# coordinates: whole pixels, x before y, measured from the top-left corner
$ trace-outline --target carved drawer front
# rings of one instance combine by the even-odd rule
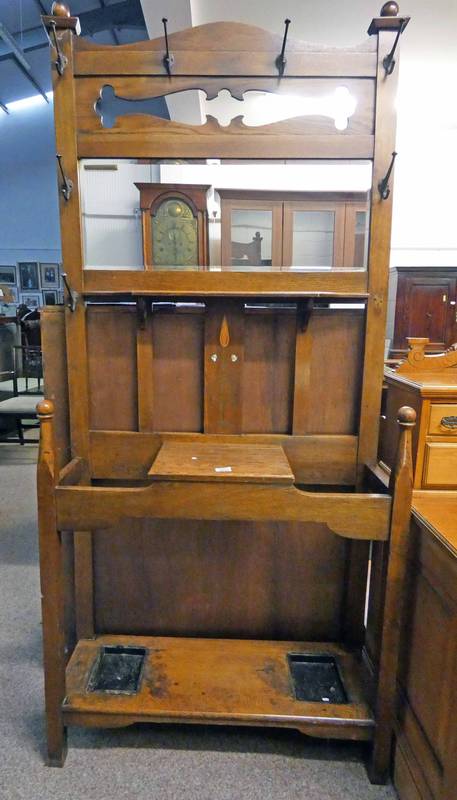
[[[457,404],[432,404],[429,425],[428,434],[439,435],[457,436]]]
[[[457,443],[432,442],[426,444],[423,479],[423,483],[424,487],[438,487],[453,488],[457,487]]]

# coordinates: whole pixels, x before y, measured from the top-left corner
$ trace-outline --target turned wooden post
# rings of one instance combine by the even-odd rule
[[[61,708],[65,695],[65,642],[62,544],[61,537],[56,525],[55,486],[57,481],[56,452],[54,437],[54,404],[48,400],[43,400],[37,406],[37,412],[40,423],[40,441],[37,471],[38,514],[42,606],[43,638],[43,655],[45,670],[45,699],[48,761],[50,766],[63,766],[66,754],[66,730],[64,726]]]
[[[370,778],[373,783],[386,783],[389,777],[392,738],[396,709],[398,660],[404,600],[404,592],[410,535],[410,521],[413,483],[412,452],[411,448],[412,432],[416,419],[416,412],[412,407],[404,406],[399,409],[397,420],[400,426],[400,432],[395,467],[392,471],[390,486],[393,495],[390,528],[389,549],[381,641],[381,650],[376,701],[376,727],[370,769]]]

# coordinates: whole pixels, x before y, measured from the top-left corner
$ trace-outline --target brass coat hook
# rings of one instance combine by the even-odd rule
[[[168,76],[171,76],[171,68],[174,62],[174,56],[170,53],[169,49],[168,38],[167,26],[168,18],[162,18],[162,21],[164,29],[164,33],[166,49],[166,53],[163,59],[163,64],[167,72]]]
[[[71,179],[66,175],[63,169],[61,161],[62,156],[60,154],[56,154],[57,159],[62,178],[62,183],[60,189],[65,201],[69,202],[73,189],[73,183]]]
[[[391,161],[385,177],[379,182],[378,187],[379,192],[382,200],[385,200],[389,197],[390,193],[389,181],[397,154],[397,152],[393,151]]]
[[[55,47],[57,57],[54,63],[59,76],[62,76],[68,64],[68,59],[61,50],[59,41],[56,32],[56,24],[55,20],[51,20],[49,24],[50,24],[50,29],[52,33],[53,42],[49,42]]]
[[[285,57],[285,53],[288,31],[291,20],[286,18],[284,22],[285,24],[285,28],[282,46],[280,54],[277,57],[275,63],[277,67],[280,77],[282,77],[284,73],[287,60]]]

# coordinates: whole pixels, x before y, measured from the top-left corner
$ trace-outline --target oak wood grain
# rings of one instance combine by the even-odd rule
[[[141,488],[79,487],[56,487],[57,516],[60,529],[83,529],[82,520],[89,529],[107,527],[127,518],[185,519],[218,520],[316,522],[326,524],[334,533],[348,538],[368,540],[386,540],[388,536],[388,524],[391,502],[388,495],[304,492],[292,486],[281,486],[254,484],[198,483],[154,482],[149,486]]]
[[[292,485],[294,481],[294,476],[283,450],[280,446],[270,445],[256,445],[193,443],[180,443],[168,441],[163,444],[147,474],[155,480],[200,481],[255,483],[268,483]]]
[[[261,296],[283,297],[294,296],[340,297],[365,299],[367,290],[367,273],[359,270],[323,271],[308,271],[301,273],[279,272],[249,273],[222,271],[188,271],[184,272],[170,271],[94,270],[83,270],[84,292],[91,295],[119,293],[135,295],[180,296]]]
[[[298,483],[305,484],[355,485],[355,457],[357,445],[357,436],[327,435],[292,436],[272,434],[219,435],[183,433],[151,433],[100,431],[90,431],[91,451],[91,472],[94,479],[129,480],[144,479],[151,463],[162,443],[166,441],[185,442],[197,442],[257,445],[280,445],[284,450]]]
[[[351,652],[333,643],[195,639],[103,636],[93,641],[80,641],[67,670],[67,695],[63,710],[66,719],[76,724],[84,724],[84,714],[101,715],[103,721],[108,716],[122,715],[125,723],[136,721],[184,721],[198,723],[218,722],[222,724],[268,724],[283,727],[296,727],[305,731],[313,725],[319,726],[319,736],[325,728],[330,737],[370,739],[373,731],[372,715],[364,696],[358,664]],[[337,657],[351,701],[346,704],[308,703],[296,700],[292,692],[286,657],[288,652],[328,653]],[[87,679],[100,647],[103,643],[142,646],[148,651],[141,688],[136,695],[112,695],[85,691]]]

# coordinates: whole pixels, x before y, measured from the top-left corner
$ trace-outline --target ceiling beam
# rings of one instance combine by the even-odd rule
[[[40,0],[34,0],[36,7],[37,5],[40,11],[40,14],[48,15],[49,13],[49,8],[47,8],[45,4]]]
[[[140,0],[124,0],[111,5],[103,5],[99,8],[84,12],[78,15],[80,20],[82,35],[92,35],[98,32],[115,28],[136,28],[145,29],[145,23],[141,4]]]
[[[122,28],[140,29],[147,30],[140,0],[121,0],[115,4],[107,5],[106,2],[99,8],[77,14],[81,25],[81,34],[90,36],[101,31]],[[14,32],[13,37],[21,34],[23,51],[27,52],[36,46],[38,38],[42,46],[49,45],[42,24],[20,31]],[[0,55],[11,55],[11,49],[0,46]]]
[[[117,45],[121,44],[115,28],[113,26],[110,30],[114,40],[115,44]],[[99,0],[99,1],[101,8],[106,8],[106,5],[105,0]]]
[[[8,30],[3,23],[0,22],[0,37],[9,48],[17,65],[21,70],[25,76],[32,84],[45,100],[47,103],[49,101],[45,91],[33,74],[32,68],[26,57],[24,52],[19,46],[12,35]]]

